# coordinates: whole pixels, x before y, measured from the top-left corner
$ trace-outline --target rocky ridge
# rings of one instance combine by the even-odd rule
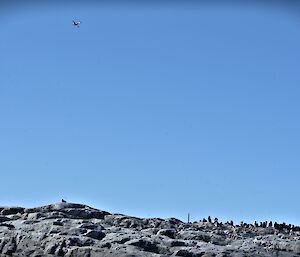
[[[216,218],[213,222],[210,217],[197,222],[186,223],[174,218],[166,219],[153,218],[145,219],[118,214],[112,214],[108,212],[95,209],[85,205],[64,202],[35,208],[7,207],[0,207],[0,256],[18,256],[23,257],[27,256],[38,257],[46,256],[85,257],[116,257],[120,256],[131,257],[159,257],[172,256],[195,257],[223,257],[230,256],[237,257],[250,256],[254,257],[263,256],[293,257],[300,256],[300,231],[299,227],[284,224],[260,223],[235,225],[231,222],[221,223]]]

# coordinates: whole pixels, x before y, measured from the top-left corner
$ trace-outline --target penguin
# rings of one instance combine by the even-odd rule
[[[62,203],[66,203],[66,202],[63,198],[61,201]]]

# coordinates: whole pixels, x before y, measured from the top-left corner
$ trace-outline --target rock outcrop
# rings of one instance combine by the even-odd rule
[[[18,256],[23,257],[27,256],[38,257],[46,256],[51,257],[57,256],[74,257],[158,257],[174,256],[191,257],[242,257],[249,256],[253,257],[264,256],[295,257],[300,255],[300,233],[296,227],[289,225],[273,227],[273,223],[266,223],[251,225],[243,223],[236,225],[231,222],[223,223],[214,218],[214,222],[210,219],[192,223],[185,223],[175,218],[165,219],[154,218],[144,219],[118,214],[113,214],[92,208],[85,205],[63,202],[55,204],[34,208],[8,207],[0,207],[0,256]]]

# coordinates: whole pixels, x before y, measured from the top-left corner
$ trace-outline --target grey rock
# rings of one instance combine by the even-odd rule
[[[300,255],[300,241],[296,241],[298,242],[295,242],[292,248],[293,249],[289,249],[291,250],[296,254]]]
[[[203,222],[185,223],[175,218],[165,219],[156,218],[144,219],[106,212],[81,204],[61,202],[60,203],[33,208],[11,207],[0,207],[0,256],[37,257],[56,257],[60,256],[71,257],[105,257],[164,257],[168,256],[203,257],[289,257],[300,256],[300,230],[295,226],[275,223],[277,227],[265,226],[266,222],[256,226],[244,224],[238,226],[231,223],[211,222]]]
[[[176,234],[176,230],[174,229],[162,229],[158,231],[157,234],[159,235],[163,235],[168,237],[174,239]]]
[[[0,216],[0,222],[4,222],[12,220],[11,219],[11,218],[4,216]]]
[[[127,242],[126,243],[126,244],[136,246],[143,249],[144,251],[149,252],[155,253],[159,253],[158,246],[157,248],[157,243],[150,241],[152,240],[141,238],[143,239],[134,239]]]
[[[88,232],[84,235],[86,236],[94,239],[101,240],[107,235],[101,231],[97,230],[92,230]]]
[[[2,215],[7,215],[16,214],[20,213],[20,214],[24,213],[24,208],[20,207],[6,207],[2,209],[1,214]]]

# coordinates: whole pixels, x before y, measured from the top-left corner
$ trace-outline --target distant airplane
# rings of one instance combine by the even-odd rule
[[[78,27],[80,27],[81,21],[78,20],[78,21],[73,20],[73,26]]]

